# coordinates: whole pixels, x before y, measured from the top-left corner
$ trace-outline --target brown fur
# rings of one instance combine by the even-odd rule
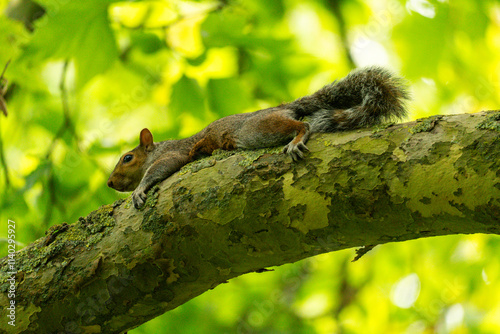
[[[155,184],[167,178],[186,164],[202,156],[210,155],[215,149],[232,150],[239,148],[247,149],[260,148],[286,144],[283,151],[291,156],[293,160],[302,159],[308,150],[306,144],[311,133],[316,132],[348,130],[376,124],[391,118],[403,118],[406,113],[404,102],[408,95],[402,81],[382,68],[373,67],[354,71],[342,80],[326,86],[314,94],[280,106],[243,114],[231,115],[215,121],[200,132],[189,138],[154,143],[152,133],[147,129],[143,129],[140,134],[140,145],[122,156],[108,180],[108,186],[120,191],[134,191],[132,195],[135,208],[143,207],[146,196],[146,192]],[[308,117],[312,125],[303,121],[302,117]]]

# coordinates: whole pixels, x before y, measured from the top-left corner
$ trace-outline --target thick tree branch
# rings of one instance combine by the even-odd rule
[[[102,207],[74,224],[53,226],[44,237],[16,253],[16,328],[0,321],[0,328],[11,333],[118,333],[137,326],[234,277],[268,267],[292,262],[321,253],[353,247],[442,235],[465,233],[500,233],[500,111],[437,117],[376,130],[370,129],[342,133],[314,135],[308,144],[312,153],[303,161],[294,164],[287,156],[273,153],[280,149],[222,153],[191,164],[150,192],[146,209],[135,211],[129,199]],[[11,275],[7,257],[0,260],[0,319],[6,319]]]

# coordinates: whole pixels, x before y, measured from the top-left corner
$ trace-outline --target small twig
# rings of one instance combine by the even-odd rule
[[[351,53],[349,49],[349,45],[348,41],[346,23],[342,12],[340,6],[343,3],[335,0],[329,0],[328,3],[330,4],[332,13],[337,20],[340,38],[344,47],[344,54],[351,68],[356,68],[355,63]]]
[[[0,132],[0,162],[4,171],[5,175],[5,186],[6,184],[5,191],[10,185],[9,170],[5,156],[3,145],[3,142],[2,137]]]
[[[65,85],[67,70],[69,65],[69,61],[67,59],[64,64],[63,69],[61,76],[60,86],[59,86],[61,94],[61,99],[64,118],[64,124],[63,122],[64,131],[67,130],[71,133],[78,143],[78,138],[76,134],[76,131],[73,125],[71,118],[67,91]]]
[[[62,202],[58,202],[56,194],[57,194],[56,185],[56,181],[52,165],[51,165],[48,177],[47,184],[47,190],[49,194],[49,200],[50,204],[48,205],[44,215],[42,227],[46,228],[50,225],[52,218],[53,212],[56,207],[64,216],[66,213],[65,207]]]
[[[49,159],[53,151],[58,140],[63,136],[66,131],[69,131],[73,136],[78,143],[78,137],[72,123],[69,106],[67,92],[65,86],[65,81],[67,70],[69,63],[68,59],[64,63],[62,72],[61,77],[61,81],[59,87],[61,94],[61,98],[64,121],[52,141],[46,154],[46,159]]]
[[[53,173],[53,167],[51,163],[51,169],[48,176],[47,185],[49,195],[49,199],[50,203],[48,204],[44,215],[43,222],[43,227],[46,228],[49,224],[51,220],[52,215],[54,206],[57,204],[57,200],[55,192],[55,183]]]
[[[46,160],[49,160],[59,139],[63,136],[66,131],[69,131],[78,143],[78,138],[72,123],[71,118],[69,105],[67,92],[65,86],[66,75],[69,64],[69,59],[64,62],[59,88],[61,93],[61,98],[64,121],[52,141],[45,156]],[[54,207],[58,207],[60,211],[64,211],[64,206],[58,205],[56,193],[55,180],[53,173],[53,166],[51,163],[48,179],[48,183],[49,199],[50,203],[47,207],[43,221],[46,226],[50,222]]]
[[[0,109],[6,117],[8,115],[6,103],[4,99],[2,93],[3,95],[3,91],[0,87]]]
[[[6,64],[0,76],[0,109],[4,114],[7,118],[8,113],[6,103],[3,96],[4,96],[7,90],[7,81],[4,77],[4,75],[11,60],[9,59]],[[3,86],[3,82],[5,82],[5,86]]]
[[[66,79],[67,69],[69,65],[69,60],[64,61],[63,69],[61,74],[61,78],[59,87],[61,94],[63,110],[65,117],[69,112],[69,107],[67,99],[67,93],[65,87],[65,83]]]
[[[6,64],[1,75],[0,74],[0,79],[1,81],[4,77],[4,75],[9,64],[10,64],[11,60],[9,59]]]
[[[3,141],[1,137],[1,132],[0,135],[0,162],[5,173],[5,182],[6,186],[5,189],[7,189],[10,185],[9,171],[3,147]],[[4,80],[4,75],[11,60],[8,60],[0,76],[0,111],[1,109],[6,117],[7,115],[7,109],[5,101],[3,98],[3,96],[6,91],[6,86],[2,88],[2,83],[5,79]]]

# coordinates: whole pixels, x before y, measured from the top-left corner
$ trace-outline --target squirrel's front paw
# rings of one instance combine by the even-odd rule
[[[301,141],[295,144],[296,143],[291,142],[285,146],[282,152],[287,154],[291,156],[291,158],[295,161],[297,161],[304,158],[304,153],[308,151],[310,151],[309,150],[302,140]]]
[[[132,199],[134,207],[137,209],[139,209],[143,207],[147,198],[145,191],[140,188],[135,189],[132,194]]]

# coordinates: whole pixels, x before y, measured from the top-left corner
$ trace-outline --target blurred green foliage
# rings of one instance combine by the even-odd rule
[[[191,135],[221,116],[269,107],[308,94],[356,67],[374,64],[384,65],[407,77],[412,87],[411,119],[436,114],[473,112],[498,108],[500,97],[500,3],[493,0],[373,0],[369,1],[347,0],[146,1],[126,2],[103,0],[70,1],[46,0],[15,2],[1,0],[0,5],[0,67],[12,60],[5,74],[8,117],[0,116],[0,227],[0,249],[6,254],[7,218],[17,222],[16,239],[19,248],[42,236],[50,225],[66,221],[71,223],[99,206],[125,196],[106,187],[105,182],[120,153],[136,145],[140,129],[148,126],[159,140]],[[500,253],[499,237],[476,235],[433,238],[380,246],[352,265],[353,250],[328,254],[278,268],[272,273],[252,274],[237,278],[130,332],[133,333],[500,333],[500,266],[495,256]]]

